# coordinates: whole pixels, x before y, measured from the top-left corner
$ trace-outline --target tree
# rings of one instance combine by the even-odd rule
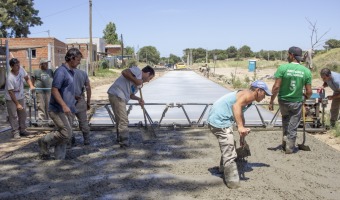
[[[116,32],[116,27],[114,23],[112,22],[108,22],[110,23],[106,25],[106,27],[103,32],[104,36],[103,37],[105,40],[107,44],[119,44],[118,38],[118,34]]]
[[[247,58],[253,56],[253,52],[252,52],[250,47],[246,45],[245,45],[241,47],[238,51],[240,57],[243,58]]]
[[[39,11],[33,8],[34,5],[33,0],[0,0],[0,37],[17,37],[15,38],[23,37],[27,37],[31,33],[29,30],[30,27],[39,26],[43,24],[40,17],[38,17]]]
[[[134,53],[134,48],[129,46],[126,46],[125,49],[125,54],[128,55],[132,55],[133,57]]]
[[[231,46],[226,50],[227,56],[227,58],[236,58],[238,53],[238,51],[236,47],[235,46]]]
[[[144,62],[154,64],[158,64],[160,60],[160,54],[158,50],[155,47],[151,46],[145,46],[140,49],[138,53],[139,55],[139,60]]]
[[[325,44],[329,46],[327,47],[330,49],[336,48],[340,48],[340,40],[332,39],[330,39],[326,41]]]
[[[181,58],[173,54],[170,54],[169,59],[169,64],[175,64],[179,62],[181,62]]]

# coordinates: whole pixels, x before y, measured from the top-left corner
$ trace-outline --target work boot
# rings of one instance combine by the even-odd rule
[[[24,132],[20,132],[20,136],[26,137],[30,135],[27,131],[22,131]]]
[[[287,139],[286,144],[285,153],[288,154],[292,154],[294,152],[295,146],[295,140]]]
[[[88,133],[83,133],[84,143],[84,145],[89,145],[90,143],[90,139],[89,135],[91,134]]]
[[[49,133],[39,139],[38,142],[40,150],[40,155],[41,159],[48,159],[50,156],[49,150],[49,146],[54,145],[55,145],[57,141],[54,138],[54,137],[53,133]]]
[[[13,138],[16,139],[20,139],[21,138],[19,132],[14,132],[13,134]]]
[[[75,136],[70,137],[72,138],[67,142],[67,148],[73,148],[71,147],[75,146],[75,140],[76,142]]]
[[[236,189],[240,187],[240,183],[239,174],[238,172],[236,163],[234,161],[228,165],[224,167],[224,179],[228,188],[232,189]]]
[[[66,156],[66,148],[67,144],[64,142],[60,143],[58,143],[55,147],[54,151],[55,159],[58,160],[64,160]]]
[[[129,139],[129,132],[121,132],[118,137],[118,142],[120,145],[120,147],[124,147],[122,148],[128,147],[130,146]]]

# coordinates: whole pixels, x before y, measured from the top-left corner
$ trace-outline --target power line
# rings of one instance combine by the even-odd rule
[[[87,4],[87,2],[83,3],[82,3],[66,9],[59,11],[43,17],[41,18],[45,18],[49,17],[62,13],[70,10],[81,6],[85,4]]]

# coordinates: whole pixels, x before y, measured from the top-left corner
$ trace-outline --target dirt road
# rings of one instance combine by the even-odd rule
[[[76,146],[68,150],[66,160],[62,161],[53,160],[43,161],[38,158],[38,147],[37,140],[42,134],[19,140],[12,140],[9,131],[0,135],[0,189],[0,199],[208,199],[330,199],[339,199],[340,193],[340,152],[307,134],[307,143],[313,151],[308,152],[300,151],[291,155],[287,155],[281,152],[278,147],[281,139],[280,132],[253,132],[247,138],[252,154],[245,162],[239,164],[242,179],[240,189],[231,190],[226,187],[217,169],[220,157],[219,147],[216,138],[206,129],[170,130],[157,130],[157,137],[150,139],[143,129],[131,129],[131,136],[132,146],[127,149],[121,149],[116,142],[115,132],[105,131],[92,131],[92,142],[90,146],[83,146],[81,133],[76,132]],[[301,143],[301,132],[297,143]],[[101,86],[104,92],[106,86]]]

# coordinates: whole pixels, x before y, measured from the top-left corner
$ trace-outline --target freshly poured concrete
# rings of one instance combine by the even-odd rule
[[[145,85],[142,89],[142,91],[145,103],[154,103],[175,104],[182,103],[180,104],[191,103],[212,104],[219,98],[227,93],[232,92],[225,88],[199,75],[192,71],[172,71],[159,78]],[[182,109],[176,107],[174,108],[169,108],[160,124],[189,124],[189,123]],[[205,107],[205,105],[183,105],[188,115],[191,122],[197,122]],[[105,108],[100,108],[93,116],[90,123],[95,124],[110,124],[112,123],[107,113]],[[146,105],[145,107],[154,122],[159,121],[166,106],[164,105]],[[133,106],[129,116],[129,124],[135,124],[140,122],[144,123],[144,119],[142,110],[140,106]],[[259,115],[254,106],[251,106],[245,114],[246,124],[262,124]],[[258,106],[265,121],[271,121],[274,114]],[[201,122],[201,124],[206,120],[211,106],[209,106]],[[137,101],[130,100],[129,103],[137,103]],[[136,96],[140,96],[138,92]]]

